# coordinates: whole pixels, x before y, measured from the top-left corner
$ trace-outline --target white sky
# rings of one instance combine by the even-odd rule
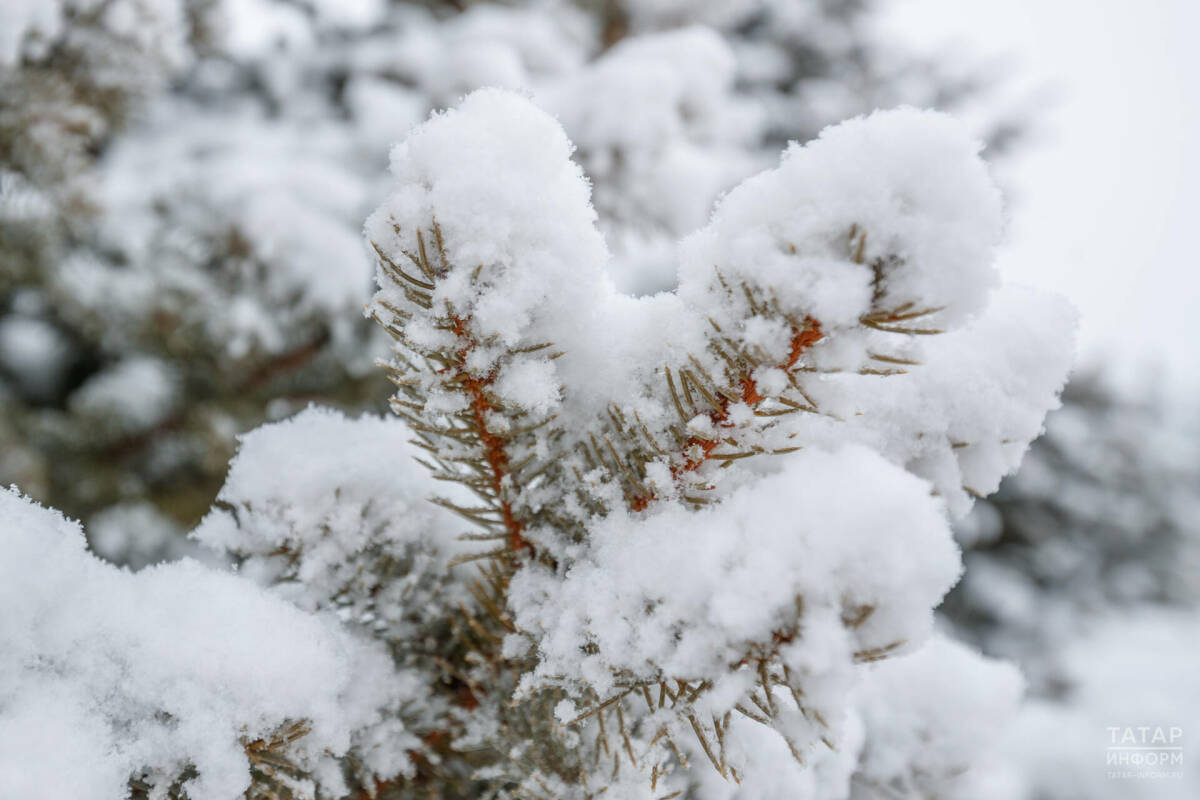
[[[1200,0],[894,0],[887,23],[922,48],[963,50],[975,57],[1009,56],[1023,83],[1040,82],[1053,88],[1056,101],[1041,124],[1043,136],[1021,153],[1009,181],[1015,190],[1010,243],[1000,261],[1011,280],[1052,288],[1069,295],[1083,314],[1081,336],[1084,360],[1103,359],[1121,366],[1144,352],[1162,359],[1176,388],[1200,386],[1200,253],[1194,233],[1200,222]]]

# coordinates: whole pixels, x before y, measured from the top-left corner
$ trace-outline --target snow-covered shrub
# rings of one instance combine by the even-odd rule
[[[616,291],[587,181],[562,126],[522,95],[491,88],[423,124],[391,153],[392,191],[365,224],[379,288],[367,311],[394,340],[383,366],[397,387],[390,419],[313,409],[245,435],[214,507],[193,536],[238,567],[231,576],[189,561],[126,573],[86,555],[78,527],[12,493],[0,505],[6,626],[0,628],[0,743],[0,786],[20,796],[34,786],[89,796],[246,797],[797,798],[981,797],[993,769],[989,732],[1012,715],[1021,682],[1010,669],[930,636],[934,610],[961,572],[950,522],[1012,469],[1056,398],[1070,360],[1071,313],[1053,299],[995,288],[992,253],[1001,225],[998,195],[971,137],[946,116],[903,108],[836,125],[727,194],[706,225],[679,245],[677,290],[638,298]],[[131,360],[86,383],[76,413],[128,405],[127,426],[149,425],[178,396],[177,379],[156,360]],[[113,529],[135,522],[106,515],[95,543],[127,544]],[[146,384],[147,396],[123,403],[131,381]]]
[[[903,103],[957,107],[976,91],[937,65],[922,63],[871,33],[874,4],[788,0],[477,3],[361,0],[17,0],[0,8],[0,318],[41,328],[54,358],[36,359],[37,370],[0,363],[0,482],[18,481],[28,492],[88,521],[108,507],[150,503],[161,513],[165,531],[193,526],[216,494],[237,433],[319,401],[350,410],[381,410],[387,385],[369,366],[386,345],[368,322],[346,313],[368,300],[372,265],[358,235],[359,221],[387,192],[381,178],[385,149],[428,115],[483,84],[525,90],[564,122],[590,179],[612,257],[606,266],[621,290],[641,294],[674,287],[674,241],[704,223],[715,198],[769,163],[786,140],[807,141],[824,125],[877,107]],[[167,413],[147,427],[96,415],[99,406],[73,396],[96,378],[110,378],[131,361],[161,361],[179,388]]]

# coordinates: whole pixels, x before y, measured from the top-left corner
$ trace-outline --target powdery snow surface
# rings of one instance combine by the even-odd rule
[[[985,313],[962,328],[931,338],[912,354],[921,357],[921,366],[879,384],[862,375],[837,375],[814,390],[814,398],[841,410],[856,434],[934,484],[956,519],[970,510],[974,498],[994,493],[1003,477],[1016,470],[1030,442],[1041,433],[1046,412],[1059,406],[1058,396],[1074,357],[1075,312],[1064,299],[1022,287],[1004,286],[993,294]]]
[[[851,447],[834,453],[806,452],[791,456],[779,472],[738,490],[719,504],[695,512],[675,506],[648,517],[614,514],[592,526],[589,552],[561,576],[529,569],[515,579],[510,595],[519,628],[540,633],[542,658],[537,675],[582,675],[603,695],[609,694],[616,674],[651,678],[663,671],[721,683],[753,643],[770,639],[774,631],[794,629],[804,614],[803,632],[782,656],[792,669],[819,672],[862,651],[899,642],[916,647],[927,634],[933,609],[959,576],[959,556],[942,509],[920,480],[865,448]],[[838,619],[844,607],[872,606],[880,610],[853,633],[843,629]],[[871,487],[871,503],[856,502],[864,486]],[[597,654],[585,655],[588,642],[596,645]]]
[[[418,232],[424,237],[426,249],[433,253],[433,224],[439,225],[448,261],[454,268],[438,282],[433,302],[450,304],[478,330],[496,334],[506,346],[528,341],[535,312],[563,315],[582,312],[597,293],[607,252],[595,225],[596,215],[589,202],[589,188],[580,168],[569,159],[573,148],[559,124],[521,97],[493,89],[472,93],[459,107],[434,117],[392,152],[391,161],[397,189],[366,223],[367,237],[387,253],[419,253]],[[405,259],[402,268],[414,269]]]
[[[825,130],[818,139],[786,151],[780,166],[746,181],[720,200],[712,222],[684,246],[680,282],[683,296],[711,283],[715,264],[731,282],[744,278],[773,287],[785,304],[801,306],[826,325],[856,322],[872,302],[870,264],[884,257],[881,302],[910,310],[944,308],[943,323],[958,321],[980,309],[988,289],[998,281],[991,260],[1001,232],[1000,195],[978,155],[980,147],[959,123],[944,115],[902,109],[851,120]],[[851,246],[862,253],[858,270],[846,263],[847,243],[832,235],[839,230],[848,238],[853,227],[865,236]]]
[[[299,742],[295,757],[336,784],[341,779],[323,763],[349,749],[356,730],[378,723],[387,700],[379,694],[393,677],[393,667],[379,650],[350,638],[329,619],[308,615],[237,577],[185,561],[130,573],[102,562],[87,552],[80,526],[10,490],[0,496],[0,602],[5,608],[0,630],[0,795],[7,797],[69,797],[102,800],[125,796],[128,778],[156,768],[146,779],[171,778],[191,763],[199,773],[188,785],[189,796],[201,800],[229,800],[249,786],[249,769],[242,745],[301,719],[311,720],[312,731]],[[397,770],[405,763],[403,753],[393,753],[390,766]]]
[[[241,575],[269,586],[307,610],[334,609],[342,619],[399,635],[412,635],[411,616],[435,612],[431,602],[461,599],[457,594],[436,598],[425,595],[445,580],[448,559],[460,548],[455,539],[462,527],[449,514],[427,501],[432,494],[444,491],[413,458],[417,450],[408,443],[412,433],[400,420],[366,416],[352,420],[331,409],[311,408],[289,419],[260,427],[244,436],[218,500],[222,506],[212,511],[191,535],[203,545],[241,558]]]
[[[941,636],[933,636],[928,645],[913,654],[880,662],[865,679],[859,699],[864,729],[864,746],[854,784],[854,797],[932,797],[968,800],[1000,800],[1013,797],[1011,782],[1013,765],[994,752],[998,732],[1006,730],[1016,718],[1025,682],[1013,664],[986,659],[965,646]]]

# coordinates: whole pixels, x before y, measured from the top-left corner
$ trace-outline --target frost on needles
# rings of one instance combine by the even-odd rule
[[[971,138],[949,117],[912,110],[881,112],[835,126],[726,195],[705,227],[680,243],[676,291],[634,298],[614,290],[588,186],[561,126],[520,95],[484,89],[416,129],[391,155],[394,190],[365,225],[380,284],[368,311],[392,336],[393,419],[349,419],[317,408],[245,435],[218,502],[194,536],[241,564],[235,577],[184,564],[133,575],[101,566],[83,552],[77,528],[13,495],[4,497],[5,569],[29,613],[5,615],[0,666],[0,739],[15,736],[38,691],[59,693],[50,713],[109,783],[82,783],[75,797],[108,797],[127,779],[137,792],[211,800],[250,797],[779,798],[988,797],[989,731],[1012,713],[1021,689],[1016,672],[931,634],[933,612],[962,569],[949,524],[1014,469],[1057,398],[1070,362],[1073,315],[1058,299],[998,286],[992,260],[1002,223],[1000,198]],[[21,775],[46,782],[70,773],[59,751],[25,747]],[[0,788],[14,784],[17,768],[0,760]],[[129,609],[101,614],[88,599]],[[28,622],[60,618],[62,630]]]

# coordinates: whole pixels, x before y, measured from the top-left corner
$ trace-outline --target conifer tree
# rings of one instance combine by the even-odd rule
[[[1021,687],[1017,673],[931,634],[933,611],[962,569],[949,524],[1014,469],[1056,399],[1070,361],[1072,316],[1060,300],[996,286],[991,254],[1000,234],[1000,198],[971,138],[947,116],[904,109],[846,121],[736,187],[678,250],[678,289],[642,298],[618,293],[604,270],[609,254],[569,139],[556,121],[519,94],[483,89],[416,129],[392,154],[393,190],[365,224],[379,288],[367,311],[394,342],[382,365],[396,386],[392,418],[351,418],[317,408],[245,435],[216,505],[193,536],[240,563],[232,577],[187,561],[124,574],[82,552],[79,529],[11,492],[0,500],[1,599],[17,609],[0,630],[0,742],[17,741],[25,728],[60,736],[56,748],[0,747],[0,781],[49,795],[183,797],[697,798],[978,797],[989,779],[988,733],[1013,711]]]
[[[958,108],[973,85],[870,34],[873,6],[820,1],[459,3],[365,0],[47,0],[12,4],[0,35],[0,479],[85,520],[93,546],[113,561],[139,566],[186,552],[181,536],[201,517],[219,488],[238,433],[317,401],[351,411],[384,409],[389,386],[371,363],[388,348],[383,333],[355,313],[369,297],[373,255],[357,235],[361,221],[387,190],[380,180],[386,148],[429,114],[483,84],[526,90],[562,121],[576,145],[613,258],[606,267],[623,290],[640,294],[674,287],[674,242],[706,221],[714,198],[769,163],[787,140],[807,141],[828,123],[895,103]]]
[[[1063,395],[1063,407],[1047,417],[1046,432],[1032,446],[1021,470],[961,522],[958,536],[966,552],[967,573],[941,609],[962,636],[992,655],[1020,663],[1036,693],[1056,697],[1068,692],[1072,681],[1059,663],[1061,645],[1122,612],[1195,608],[1200,598],[1193,578],[1200,563],[1200,528],[1195,511],[1200,505],[1200,450],[1190,409],[1174,408],[1152,377],[1124,386],[1107,370],[1096,366],[1073,377]]]

